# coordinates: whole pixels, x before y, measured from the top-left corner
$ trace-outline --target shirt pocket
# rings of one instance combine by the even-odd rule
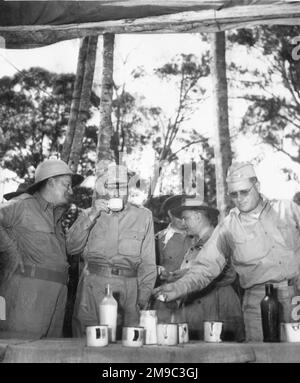
[[[268,251],[268,247],[265,238],[260,238],[253,232],[249,233],[245,233],[237,235],[233,237],[233,260],[235,264],[251,264],[264,257]]]
[[[103,255],[106,255],[109,250],[111,246],[111,239],[108,232],[107,231],[104,227],[96,224],[92,229],[88,238],[87,243],[87,252],[95,253],[99,253]]]
[[[119,243],[119,252],[120,254],[129,255],[139,256],[140,254],[142,242],[144,236],[142,232],[134,231],[130,230],[132,231],[125,231],[121,233]]]
[[[28,234],[29,240],[31,237],[35,245],[35,246],[43,248],[47,246],[51,237],[55,236],[54,228],[47,223],[42,217],[35,216],[29,212],[24,216],[24,235]]]
[[[300,236],[296,226],[292,224],[289,225],[283,222],[277,225],[277,229],[278,229],[284,241],[286,248],[291,249],[298,248],[300,244]]]

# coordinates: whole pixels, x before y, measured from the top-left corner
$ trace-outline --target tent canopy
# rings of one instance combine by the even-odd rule
[[[106,33],[161,33],[184,32],[209,32],[244,27],[261,24],[300,24],[300,2],[287,0],[283,1],[267,0],[214,0],[210,1],[200,0],[119,0],[73,1],[6,1],[0,0],[0,46],[8,48],[28,48],[42,46],[64,40]]]

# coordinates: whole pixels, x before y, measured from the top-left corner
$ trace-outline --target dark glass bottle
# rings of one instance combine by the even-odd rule
[[[262,300],[260,304],[261,310],[262,326],[263,332],[263,342],[280,342],[279,322],[279,303],[277,297],[274,293],[273,284],[266,284],[265,289],[266,295]]]

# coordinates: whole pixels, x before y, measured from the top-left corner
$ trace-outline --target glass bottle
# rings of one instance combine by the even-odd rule
[[[100,303],[99,307],[100,325],[107,325],[108,327],[108,334],[109,342],[116,342],[116,338],[117,316],[117,312],[118,304],[114,297],[113,297],[111,288],[109,284],[107,284],[105,288],[105,295],[101,302]]]
[[[144,327],[144,344],[157,344],[157,317],[156,310],[141,310],[140,313],[140,326]]]
[[[265,291],[266,295],[262,300],[260,304],[261,310],[262,325],[263,333],[263,342],[279,342],[280,337],[279,334],[279,303],[277,298],[274,293],[273,284],[265,284]]]

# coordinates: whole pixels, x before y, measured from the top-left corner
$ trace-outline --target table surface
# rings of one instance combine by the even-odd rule
[[[33,362],[68,363],[185,363],[242,363],[246,362],[267,363],[300,363],[300,343],[231,343],[227,342],[219,343],[210,343],[194,341],[188,343],[184,345],[168,346],[146,345],[140,348],[123,347],[121,343],[110,344],[105,347],[87,347],[84,339],[73,339],[69,338],[51,339],[19,339],[16,338],[4,339],[0,332],[0,361],[7,363],[29,363]]]

